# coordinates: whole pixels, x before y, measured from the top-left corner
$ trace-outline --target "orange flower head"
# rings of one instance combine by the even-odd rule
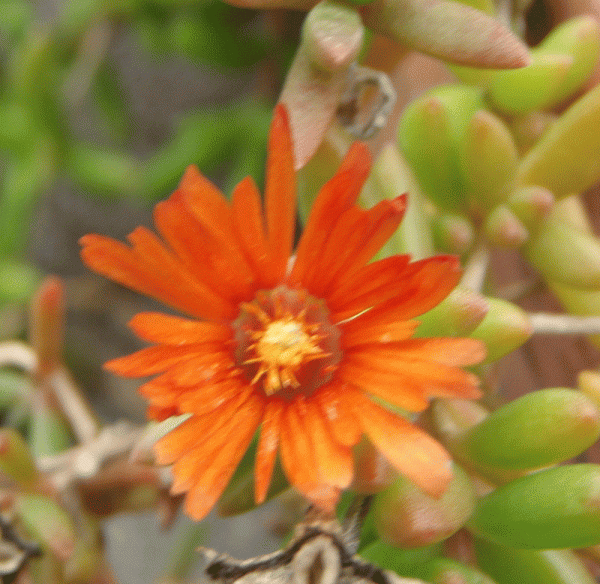
[[[230,203],[193,165],[187,169],[177,191],[154,208],[154,219],[160,238],[141,226],[128,235],[130,246],[96,234],[82,237],[82,260],[92,269],[121,284],[155,298],[189,316],[185,318],[158,313],[140,313],[131,320],[130,327],[153,346],[105,364],[110,371],[129,377],[155,376],[139,388],[149,402],[149,417],[160,420],[172,415],[189,414],[189,418],[155,444],[157,462],[172,465],[174,494],[187,493],[184,510],[196,520],[208,514],[225,488],[255,433],[260,429],[255,464],[255,500],[260,504],[266,496],[278,452],[287,478],[307,499],[331,511],[341,491],[349,486],[354,474],[352,449],[364,433],[393,466],[427,492],[439,497],[451,478],[449,455],[435,440],[384,405],[417,412],[425,409],[431,396],[477,398],[476,378],[459,367],[478,363],[484,356],[483,344],[473,339],[439,338],[411,338],[418,322],[412,319],[436,306],[456,285],[460,272],[456,257],[440,256],[415,262],[403,255],[369,262],[397,228],[405,210],[405,196],[382,202],[367,211],[354,205],[371,165],[370,153],[364,143],[353,144],[335,176],[321,189],[296,249],[292,257],[296,214],[294,160],[287,113],[281,104],[276,108],[269,139],[264,212],[259,191],[249,177],[236,186]]]

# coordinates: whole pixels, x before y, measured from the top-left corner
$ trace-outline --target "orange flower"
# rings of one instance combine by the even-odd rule
[[[142,226],[128,236],[131,247],[97,234],[82,237],[82,257],[87,266],[121,284],[155,298],[193,317],[188,319],[157,313],[140,313],[131,320],[130,327],[153,346],[105,364],[110,371],[129,377],[157,376],[139,389],[150,401],[149,416],[159,420],[178,413],[192,415],[156,444],[157,461],[173,465],[173,494],[187,492],[185,511],[196,520],[204,517],[218,500],[259,426],[260,432],[255,464],[255,502],[265,500],[278,450],[287,479],[307,498],[326,509],[332,509],[341,490],[349,486],[353,477],[353,448],[364,433],[394,466],[430,494],[441,496],[451,476],[449,454],[425,432],[370,399],[416,412],[426,409],[430,396],[477,398],[476,378],[458,367],[479,362],[484,356],[483,346],[476,340],[448,338],[411,339],[417,316],[434,307],[456,286],[460,265],[455,257],[441,256],[411,263],[406,255],[367,263],[399,226],[405,207],[405,197],[384,201],[367,211],[353,205],[370,169],[370,155],[365,144],[354,143],[336,175],[320,191],[293,258],[295,219],[295,181],[291,138],[285,108],[277,106],[269,138],[264,215],[259,192],[250,177],[237,184],[230,202],[191,165],[171,198],[155,206],[154,219],[162,240]]]

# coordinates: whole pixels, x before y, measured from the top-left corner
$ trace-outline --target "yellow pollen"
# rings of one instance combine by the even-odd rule
[[[304,363],[329,356],[318,344],[322,337],[314,332],[319,325],[310,325],[302,321],[300,314],[295,317],[287,316],[267,323],[263,321],[265,329],[251,332],[254,342],[246,348],[254,354],[253,358],[246,359],[244,363],[259,363],[259,368],[251,383],[255,383],[264,375],[264,390],[267,395],[271,395],[285,388],[300,386],[296,376],[298,370]]]

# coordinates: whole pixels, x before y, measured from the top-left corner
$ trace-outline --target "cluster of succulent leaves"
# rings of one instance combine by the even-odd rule
[[[594,87],[559,114],[553,113],[579,93],[597,65],[600,49],[600,30],[594,19],[582,17],[560,24],[532,53],[532,65],[521,69],[496,71],[450,66],[462,83],[435,88],[412,102],[403,113],[398,130],[398,150],[384,151],[376,166],[368,197],[377,197],[377,188],[395,171],[401,188],[411,179],[419,185],[422,197],[410,190],[421,217],[420,226],[428,226],[435,249],[467,254],[475,239],[496,246],[520,249],[571,314],[596,316],[600,311],[600,240],[591,232],[579,195],[600,180],[600,87]],[[495,582],[499,584],[588,583],[595,581],[573,549],[585,548],[597,559],[600,540],[600,465],[590,464],[562,464],[582,454],[600,435],[598,376],[594,373],[584,373],[578,389],[552,388],[534,391],[491,412],[479,403],[463,400],[437,400],[430,409],[430,427],[456,459],[455,478],[447,493],[438,502],[425,496],[402,477],[378,495],[360,547],[362,556],[402,575],[422,578],[429,582]],[[531,332],[526,313],[510,302],[487,296],[488,312],[482,319],[472,318],[477,302],[472,292],[458,289],[425,319],[417,335],[457,334],[474,336],[487,342],[489,364],[523,343]],[[473,537],[477,568],[448,559],[441,543],[463,526]],[[397,241],[397,247],[410,252],[412,241],[407,233]]]
[[[0,13],[0,247],[0,309],[7,303],[24,303],[40,281],[38,271],[25,259],[32,213],[41,198],[47,196],[58,182],[70,184],[76,192],[110,202],[119,199],[149,205],[173,188],[188,163],[197,163],[207,172],[225,170],[233,182],[247,174],[260,175],[263,167],[264,147],[272,105],[268,99],[238,100],[230,105],[209,108],[199,106],[183,114],[164,144],[144,159],[131,153],[131,109],[121,83],[111,43],[118,35],[127,35],[132,44],[158,62],[179,58],[227,71],[248,67],[269,56],[277,55],[274,71],[283,66],[293,50],[293,39],[283,41],[266,36],[259,12],[235,8],[216,0],[66,0],[44,10],[56,10],[51,16],[28,0],[6,0]],[[95,112],[98,136],[96,142],[86,141],[72,124],[81,108]]]

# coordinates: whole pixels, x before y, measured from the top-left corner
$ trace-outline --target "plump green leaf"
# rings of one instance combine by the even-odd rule
[[[531,469],[558,463],[576,456],[593,444],[600,435],[600,413],[593,403],[584,395],[578,391],[561,388],[552,388],[529,393],[507,404],[496,410],[482,422],[468,431],[463,438],[463,444],[466,454],[478,463],[510,469]]]
[[[479,500],[474,514],[469,521],[469,527],[479,536],[496,543],[522,549],[545,549],[586,547],[600,543],[600,465],[586,464],[575,464],[541,471],[521,477],[501,487]]]

